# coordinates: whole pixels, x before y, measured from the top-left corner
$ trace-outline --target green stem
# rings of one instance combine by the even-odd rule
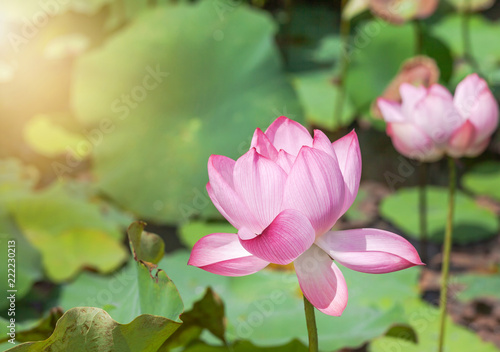
[[[340,55],[340,73],[338,77],[338,93],[334,102],[334,115],[333,117],[334,121],[341,121],[345,97],[345,83],[347,72],[349,65],[348,49],[349,43],[350,21],[343,18],[343,10],[347,4],[347,0],[341,0],[340,19],[340,33],[342,49]]]
[[[415,51],[416,55],[421,55],[423,51],[424,33],[422,22],[420,20],[416,19],[414,22],[415,29],[416,35],[416,44]]]
[[[461,17],[461,31],[463,50],[464,54],[464,58],[472,67],[475,71],[479,73],[479,66],[476,60],[473,55],[472,50],[472,45],[470,35],[470,9],[469,11],[470,4],[470,0],[465,0],[465,6],[462,12]]]
[[[304,308],[305,312],[309,343],[309,352],[318,352],[318,339],[316,323],[315,316],[314,307],[307,299],[304,294]]]
[[[448,283],[449,277],[450,256],[452,240],[453,222],[454,204],[456,181],[456,170],[454,160],[450,157],[448,158],[449,168],[449,193],[448,214],[443,248],[442,269],[442,273],[440,297],[440,323],[439,340],[438,351],[441,352],[443,351],[445,335],[446,316]]]
[[[427,253],[427,192],[426,188],[427,182],[427,163],[421,163],[419,169],[420,173],[419,178],[419,208],[420,242],[420,251],[422,262],[426,263],[428,258]]]

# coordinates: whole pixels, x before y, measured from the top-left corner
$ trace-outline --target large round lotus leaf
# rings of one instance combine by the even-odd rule
[[[474,193],[480,195],[486,195],[494,198],[500,201],[500,188],[498,187],[500,184],[500,162],[490,161],[475,166],[471,171],[464,175],[463,180],[464,187],[465,187]]]
[[[96,130],[96,142],[88,142],[94,153],[94,171],[102,191],[119,203],[144,218],[173,223],[182,222],[191,216],[215,211],[205,191],[205,185],[208,179],[206,165],[210,154],[219,154],[237,157],[248,148],[255,127],[266,128],[281,112],[286,111],[300,120],[301,112],[295,94],[283,74],[280,60],[273,38],[275,27],[269,17],[244,5],[216,6],[210,1],[202,1],[194,5],[186,4],[162,6],[139,15],[133,23],[108,41],[105,46],[84,56],[77,62],[74,80],[73,105],[80,120]]]
[[[126,258],[126,250],[120,242],[122,237],[120,222],[124,220],[102,214],[104,208],[97,203],[91,202],[88,198],[70,190],[68,183],[55,183],[48,188],[17,199],[9,202],[8,207],[9,213],[16,222],[20,230],[31,244],[41,253],[43,266],[49,278],[57,282],[64,281],[77,274],[80,269],[90,267],[103,272],[112,272],[123,263]]]
[[[230,342],[237,340],[248,340],[258,346],[275,346],[284,344],[293,339],[299,339],[302,343],[307,344],[307,336],[302,295],[294,272],[284,271],[274,271],[266,269],[252,275],[234,278],[215,275],[194,267],[187,266],[188,253],[180,251],[165,257],[160,263],[160,267],[176,269],[168,272],[183,298],[186,310],[190,310],[194,303],[202,297],[207,286],[212,287],[214,291],[224,301],[227,320],[226,339]],[[402,312],[401,301],[419,297],[416,283],[419,272],[418,267],[399,272],[381,275],[373,275],[355,272],[341,267],[349,288],[349,304],[341,317],[332,317],[316,311],[320,346],[322,351],[335,351],[344,347],[356,347],[373,338],[384,334],[393,324],[406,323],[407,317]]]
[[[372,341],[369,346],[368,352],[387,352],[392,351],[419,352],[437,351],[439,332],[439,309],[419,300],[413,299],[407,301],[405,305],[405,312],[409,317],[410,323],[414,328],[418,338],[417,343],[406,341],[401,338],[383,336]],[[482,341],[479,336],[465,327],[457,325],[449,318],[447,318],[445,340],[445,351],[467,351],[498,352],[498,349],[492,343]]]
[[[125,268],[114,274],[112,278],[89,273],[83,273],[71,284],[66,286],[61,295],[58,304],[64,308],[70,308],[76,306],[97,306],[110,312],[113,318],[119,322],[127,322],[140,314],[151,314],[158,315],[180,323],[179,317],[184,307],[180,296],[175,286],[163,270],[157,269],[156,265],[142,260],[155,257],[153,245],[163,251],[164,243],[157,235],[143,231],[145,223],[135,222],[129,227],[128,232],[131,248],[134,257]]]
[[[495,215],[490,211],[477,205],[475,201],[461,192],[457,192],[455,199],[455,210],[454,219],[453,242],[459,244],[465,244],[480,241],[496,235],[498,230],[498,221]],[[381,212],[383,217],[390,221],[397,227],[402,230],[404,234],[419,239],[418,194],[418,188],[405,188],[384,199],[381,205]],[[428,211],[427,215],[429,239],[437,243],[441,243],[443,239],[447,215],[448,197],[448,192],[446,188],[434,187],[428,187],[427,191]]]
[[[47,339],[43,341],[25,343],[12,348],[13,352],[69,351],[77,352],[98,351],[136,351],[153,352],[158,351],[164,342],[178,327],[180,323],[160,316],[145,314],[139,316],[127,324],[121,324],[113,320],[107,312],[101,309],[92,307],[78,307],[71,309],[64,314],[58,322],[53,334]]]
[[[457,294],[457,298],[462,301],[468,301],[479,298],[491,298],[500,300],[500,276],[496,274],[492,274],[488,275],[484,274],[466,274],[464,275],[458,275],[454,277],[455,282],[462,286],[464,286],[462,291]]]
[[[181,242],[188,248],[192,248],[198,240],[207,235],[214,233],[237,233],[237,230],[230,224],[226,222],[212,222],[193,221],[183,224],[179,229],[179,233]]]

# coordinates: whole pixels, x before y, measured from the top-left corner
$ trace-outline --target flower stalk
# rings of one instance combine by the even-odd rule
[[[304,302],[304,306],[307,328],[308,332],[309,348],[309,352],[318,352],[318,338],[316,322],[315,317],[314,307],[308,300],[305,296],[303,296]]]
[[[449,169],[449,193],[448,212],[443,249],[442,270],[442,275],[440,295],[440,326],[438,348],[438,352],[442,352],[444,348],[444,343],[446,322],[447,300],[448,286],[449,276],[450,256],[452,241],[453,222],[454,210],[454,205],[456,182],[456,167],[453,158],[449,157],[448,159]]]
[[[343,11],[347,3],[347,0],[341,0],[340,17],[340,35],[342,48],[340,56],[340,72],[338,78],[338,92],[336,98],[334,102],[334,120],[341,120],[344,107],[345,93],[345,82],[347,74],[349,63],[349,57],[348,55],[350,27],[350,21],[344,18]]]
[[[426,263],[428,258],[427,253],[427,163],[420,163],[419,172],[419,219],[420,241],[420,254],[423,262]]]
[[[464,0],[465,6],[461,13],[461,30],[462,42],[464,57],[465,61],[471,65],[475,72],[480,73],[480,69],[479,65],[472,52],[472,44],[470,36],[470,28],[471,0]]]
[[[424,32],[423,25],[421,21],[417,19],[416,19],[412,22],[414,22],[415,32],[415,53],[417,56],[422,55],[423,51],[424,36]]]

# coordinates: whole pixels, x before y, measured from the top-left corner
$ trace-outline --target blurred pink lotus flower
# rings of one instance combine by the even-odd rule
[[[394,147],[405,156],[423,161],[435,161],[439,159],[445,154],[455,157],[467,156],[472,157],[477,156],[485,150],[498,124],[498,106],[496,101],[485,81],[476,74],[471,74],[458,84],[454,98],[449,91],[439,84],[435,84],[428,88],[422,86],[416,87],[405,83],[400,86],[401,103],[379,98],[377,104],[387,124],[387,134],[391,137]]]
[[[438,6],[439,0],[369,0],[369,5],[373,14],[393,24],[400,24],[413,19],[424,19],[432,15]]]
[[[440,72],[435,60],[429,57],[420,55],[422,56],[412,57],[403,63],[398,73],[385,89],[380,98],[393,101],[401,102],[400,87],[403,83],[409,83],[415,86],[421,85],[428,87],[438,82],[440,74]],[[376,101],[372,105],[371,109],[372,115],[376,118],[383,118]]]
[[[432,15],[438,6],[439,0],[349,0],[343,11],[343,16],[349,20],[363,12],[365,10],[370,9],[373,15],[377,16],[393,24],[402,24],[408,21],[418,19],[424,19]]]
[[[195,244],[188,263],[213,273],[228,276],[242,276],[257,272],[271,263],[285,265],[293,262],[301,289],[308,300],[319,310],[329,315],[340,316],[346,306],[348,298],[346,283],[336,263],[341,264],[351,269],[367,273],[385,273],[399,270],[422,264],[414,247],[403,238],[390,232],[374,229],[361,229],[341,231],[330,231],[333,226],[352,204],[357,194],[361,172],[361,156],[357,136],[354,131],[333,143],[328,138],[322,131],[315,130],[313,139],[305,127],[285,117],[280,117],[264,132],[257,128],[253,137],[250,150],[236,161],[224,156],[212,155],[208,163],[209,182],[207,188],[209,196],[222,215],[238,230],[238,234],[226,233],[216,233],[205,236]]]

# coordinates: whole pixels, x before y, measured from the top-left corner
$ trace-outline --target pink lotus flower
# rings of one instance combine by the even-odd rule
[[[216,233],[205,236],[197,242],[192,251],[189,264],[219,275],[232,276],[242,276],[254,273],[264,268],[270,263],[285,265],[293,262],[302,291],[309,301],[318,309],[326,314],[340,316],[346,306],[348,297],[346,283],[335,261],[351,269],[368,273],[386,273],[422,264],[416,251],[410,243],[396,234],[376,229],[362,229],[342,231],[329,231],[351,205],[357,194],[361,172],[361,158],[358,140],[354,131],[332,144],[324,133],[315,129],[313,139],[303,126],[285,117],[280,117],[263,133],[259,128],[255,131],[250,150],[236,161],[224,156],[212,155],[208,163],[209,180],[207,191],[214,204],[224,217],[238,230],[238,234],[226,233]]]
[[[387,124],[387,133],[391,138],[395,148],[405,156],[423,161],[434,161],[439,159],[445,154],[455,157],[470,156],[476,156],[483,152],[487,146],[491,136],[498,124],[498,105],[485,81],[476,74],[471,74],[460,82],[453,97],[447,89],[436,83],[429,88],[421,87],[415,87],[409,84],[401,84],[400,89],[402,103],[379,98],[377,103]]]

